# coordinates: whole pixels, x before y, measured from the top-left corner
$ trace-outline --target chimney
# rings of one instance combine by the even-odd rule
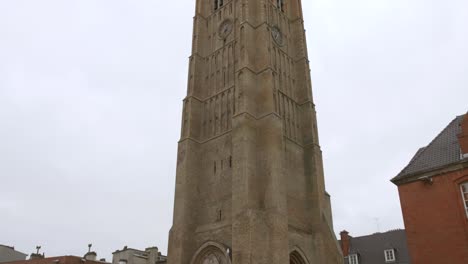
[[[30,256],[30,260],[39,259],[44,259],[45,257],[45,253],[40,254],[39,251],[40,253],[41,246],[36,246],[36,253],[32,253]]]
[[[97,257],[97,256],[96,252],[89,252],[84,255],[84,259],[86,259],[88,261],[96,261]]]
[[[346,257],[349,255],[350,243],[350,239],[349,232],[345,231],[347,230],[342,230],[344,231],[340,232],[341,242],[341,247],[343,254],[344,257]]]
[[[97,257],[97,253],[93,251],[91,251],[92,247],[92,244],[88,244],[88,252],[84,255],[84,259],[86,259],[88,261],[96,261]]]
[[[45,257],[44,253],[42,254],[36,253],[32,253],[30,256],[30,260],[40,259],[44,259]]]
[[[459,145],[460,145],[462,158],[468,158],[468,113],[466,114],[465,114],[463,119],[461,125],[462,132],[458,135]]]
[[[145,251],[148,255],[147,263],[149,264],[153,264],[157,262],[159,258],[159,251],[157,247],[148,247],[150,248],[146,248]]]

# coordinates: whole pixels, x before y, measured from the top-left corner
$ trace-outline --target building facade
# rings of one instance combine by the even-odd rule
[[[16,251],[14,247],[7,246],[3,245],[0,245],[0,263],[4,262],[8,262],[21,260],[25,260],[27,256],[28,255],[21,252],[17,251]]]
[[[170,234],[168,256],[168,264],[216,264],[233,263],[237,264],[258,263],[280,264],[293,263],[314,263],[333,264],[342,263],[343,259],[333,230],[330,197],[325,191],[322,159],[318,136],[315,107],[313,100],[301,4],[301,0],[197,0],[194,21],[192,53],[190,58],[187,94],[183,104],[182,130],[178,148],[174,219]]]
[[[429,145],[418,150],[416,154],[402,172],[391,181],[398,186],[403,216],[407,233],[409,250],[413,264],[437,264],[441,263],[460,264],[468,264],[468,113],[454,119]]]
[[[340,234],[341,238],[340,243],[344,257],[345,264],[411,264],[408,251],[406,234],[405,230],[392,230],[387,232],[358,237],[351,237],[347,231],[342,231]]]
[[[112,264],[165,264],[167,260],[166,256],[162,255],[159,251],[157,247],[153,247],[147,248],[144,251],[136,249],[131,248],[125,247],[121,250],[113,251],[113,257]]]

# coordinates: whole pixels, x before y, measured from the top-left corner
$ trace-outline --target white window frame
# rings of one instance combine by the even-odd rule
[[[460,147],[460,155],[461,159],[463,159],[468,158],[468,153],[463,153],[463,151]]]
[[[468,181],[460,184],[460,188],[462,201],[463,202],[467,218],[468,216]]]
[[[352,254],[348,256],[348,263],[351,264],[359,264],[359,259],[357,254]]]
[[[396,261],[395,250],[393,249],[388,249],[384,251],[385,259],[386,262],[394,262]]]

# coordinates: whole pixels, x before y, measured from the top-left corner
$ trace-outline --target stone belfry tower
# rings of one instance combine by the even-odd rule
[[[315,107],[313,102],[301,4],[301,0],[196,0],[192,53],[190,60],[187,96],[184,101],[181,138],[178,149],[174,218],[169,241],[168,264],[285,264],[290,263],[319,264],[336,264],[344,262],[333,231],[329,195],[325,192],[322,160],[317,131]]]

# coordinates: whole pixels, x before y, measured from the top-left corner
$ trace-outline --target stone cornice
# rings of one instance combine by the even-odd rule
[[[223,46],[217,49],[205,56],[203,56],[197,51],[192,53],[192,55],[188,57],[190,58],[196,56],[200,58],[205,59],[209,58],[213,56],[217,53],[222,51],[224,49],[230,45],[238,43],[236,39],[234,39],[230,41],[225,43]]]
[[[222,10],[226,8],[231,1],[226,2],[221,8],[219,8],[213,12],[208,16],[204,16],[200,13],[197,11],[193,18],[195,19],[198,17],[200,17],[206,21],[207,21],[218,14]],[[304,19],[300,16],[299,17],[291,18],[282,12],[278,12],[278,14],[287,20],[291,23],[295,23],[299,21],[299,22],[304,23]],[[276,7],[274,4],[270,3],[269,4],[271,5],[276,8]]]

